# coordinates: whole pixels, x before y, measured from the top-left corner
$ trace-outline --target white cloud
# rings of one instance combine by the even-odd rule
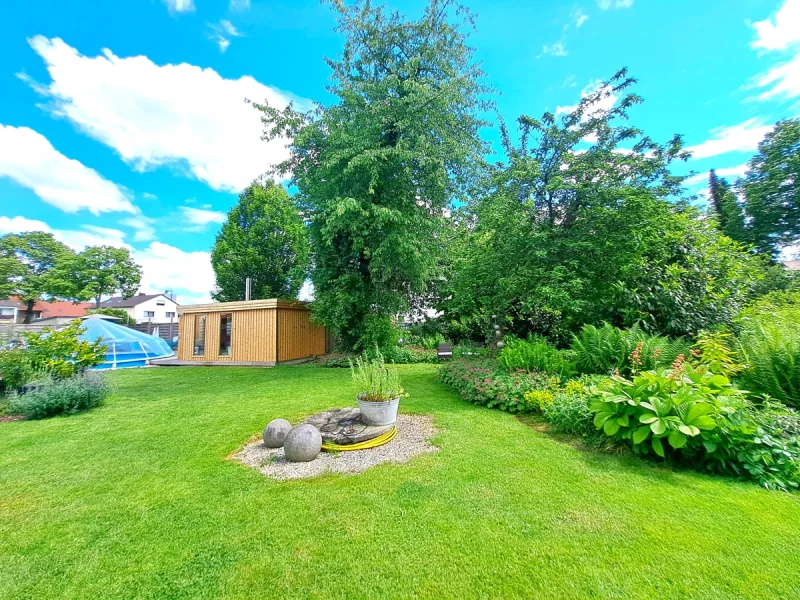
[[[0,216],[0,234],[40,231],[52,233],[56,239],[76,250],[81,250],[87,246],[106,245],[124,247],[129,247],[124,241],[125,233],[119,230],[84,224],[80,230],[57,230],[50,227],[47,223],[22,217],[12,217]]]
[[[119,221],[119,224],[130,227],[135,230],[134,237],[134,241],[139,242],[144,242],[154,240],[156,237],[156,231],[154,227],[155,219],[150,218],[140,214],[135,217],[126,218]]]
[[[160,66],[143,56],[119,58],[106,48],[99,57],[84,56],[58,38],[53,39],[37,36],[28,41],[43,59],[52,80],[47,86],[34,86],[53,100],[53,112],[68,119],[90,136],[115,149],[126,162],[141,170],[167,165],[181,169],[218,190],[238,192],[273,165],[287,158],[286,139],[279,139],[266,143],[260,139],[262,128],[260,113],[244,102],[245,98],[283,108],[291,100],[288,94],[264,85],[248,76],[233,80],[223,78],[213,70],[186,64]]]
[[[195,9],[194,4],[194,0],[161,0],[167,5],[168,9],[171,14],[178,13],[189,12],[193,12]]]
[[[30,128],[0,125],[0,177],[9,177],[21,185],[30,189],[45,202],[69,213],[87,210],[96,215],[105,212],[135,212],[136,210],[120,187],[104,178],[96,171],[75,160],[68,158],[55,149],[45,137]]]
[[[579,8],[572,12],[572,18],[573,18],[576,29],[579,28],[586,23],[589,19],[588,15],[587,15]]]
[[[601,10],[618,9],[625,9],[630,8],[634,5],[634,0],[597,0],[597,5]]]
[[[692,153],[694,159],[702,159],[733,152],[752,152],[757,150],[758,145],[773,127],[766,125],[762,125],[758,119],[752,118],[738,125],[727,127],[721,127],[711,130],[711,138],[702,143],[685,148]]]
[[[200,209],[181,205],[180,209],[183,218],[191,227],[186,229],[190,231],[201,231],[211,224],[219,224],[224,223],[227,217],[225,213],[204,209]]]
[[[543,46],[541,54],[538,56],[549,55],[559,57],[567,56],[568,52],[565,47],[563,40],[550,44],[546,44]]]
[[[230,21],[223,19],[217,24],[210,26],[211,30],[208,37],[217,44],[221,52],[225,52],[230,45],[230,37],[243,37],[243,34],[238,31]]]
[[[243,12],[249,10],[250,6],[250,0],[230,0],[229,5],[229,10],[235,12]]]
[[[727,178],[735,179],[744,176],[747,170],[747,164],[742,164],[737,166],[728,168],[716,169],[715,172],[717,176]],[[690,187],[704,182],[708,182],[709,176],[709,172],[705,172],[692,176],[685,180],[684,184]]]
[[[795,43],[800,43],[800,0],[786,0],[774,16],[763,21],[753,23],[758,38],[750,44],[754,48],[758,48],[768,51],[785,50]]]
[[[800,96],[800,51],[794,58],[786,62],[772,68],[755,78],[754,86],[760,88],[767,88],[756,98],[760,100],[769,100],[777,98],[792,99]]]
[[[144,269],[140,291],[152,293],[163,292],[169,289],[177,293],[179,303],[190,303],[211,302],[210,293],[214,286],[215,279],[208,252],[187,252],[173,246],[159,242],[152,242],[146,249],[132,252],[133,258]]]
[[[605,95],[595,104],[594,109],[591,113],[585,115],[584,119],[597,112],[611,110],[619,99],[618,95],[611,93]],[[581,98],[585,98],[590,95],[600,90],[603,86],[602,80],[592,80],[581,91]],[[557,106],[555,116],[571,113],[578,108],[578,105],[568,105],[564,106]]]
[[[34,231],[43,231],[53,233],[54,237],[76,250],[81,250],[89,245],[108,245],[130,249],[135,262],[142,266],[143,276],[140,291],[152,293],[161,292],[170,289],[177,293],[180,302],[206,302],[211,300],[209,294],[214,285],[215,279],[208,252],[187,252],[173,246],[155,241],[142,250],[133,249],[124,242],[125,234],[119,230],[89,225],[85,225],[79,230],[59,230],[51,228],[47,223],[18,216],[12,218],[0,215],[0,234]]]

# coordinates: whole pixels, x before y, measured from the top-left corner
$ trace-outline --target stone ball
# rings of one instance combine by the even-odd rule
[[[284,451],[287,460],[291,462],[308,462],[314,460],[321,450],[322,442],[322,436],[318,429],[312,425],[308,424],[301,424],[291,429],[291,430],[286,436],[284,442]]]
[[[263,440],[266,447],[273,448],[281,448],[284,444],[284,439],[292,428],[292,427],[289,421],[285,419],[275,419],[268,423],[263,433]]]

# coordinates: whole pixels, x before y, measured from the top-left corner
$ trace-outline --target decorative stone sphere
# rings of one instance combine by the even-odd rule
[[[309,462],[315,459],[321,450],[322,442],[322,437],[320,431],[312,425],[308,424],[300,424],[289,431],[284,440],[284,452],[287,460],[291,462]]]
[[[270,448],[281,448],[284,444],[284,439],[292,428],[292,427],[289,421],[285,419],[275,419],[268,423],[263,433],[263,437],[264,445]]]

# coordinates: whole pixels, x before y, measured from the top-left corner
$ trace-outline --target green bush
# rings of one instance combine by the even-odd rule
[[[81,340],[79,336],[83,331],[82,325],[77,320],[60,330],[44,329],[41,333],[29,332],[22,334],[25,341],[25,351],[35,371],[46,372],[57,378],[68,378],[88,368],[101,364],[104,360],[106,348],[101,339],[92,342]]]
[[[498,364],[504,369],[509,371],[519,369],[529,371],[540,371],[555,374],[565,378],[572,376],[576,373],[575,363],[570,358],[569,354],[550,345],[542,337],[530,336],[527,341],[511,337],[507,339],[505,347],[501,351],[498,357]]]
[[[498,368],[496,361],[490,360],[476,360],[454,359],[442,365],[439,371],[439,380],[454,388],[462,398],[472,403],[515,413],[530,413],[539,411],[538,403],[526,400],[525,396],[527,392],[552,389],[555,383],[551,374],[518,370],[509,372]]]
[[[32,379],[34,375],[34,370],[29,357],[26,351],[22,349],[14,349],[0,352],[0,376],[2,376],[2,382],[0,382],[0,392],[12,392]]]
[[[323,367],[330,368],[349,368],[351,363],[357,356],[355,353],[332,353],[331,354],[327,354],[316,359],[316,364]]]
[[[595,426],[611,438],[631,445],[634,451],[683,461],[709,470],[753,479],[768,488],[788,490],[797,488],[800,483],[800,444],[796,433],[800,429],[792,413],[772,407],[762,409],[749,402],[742,391],[735,387],[727,377],[709,370],[707,366],[682,364],[678,360],[675,368],[657,372],[642,372],[630,380],[617,376],[597,388],[589,404]]]
[[[110,392],[110,387],[101,373],[91,371],[65,378],[59,379],[48,376],[42,380],[42,387],[23,394],[16,393],[11,396],[9,402],[9,412],[13,414],[19,414],[31,419],[40,419],[60,414],[72,414],[98,406],[103,402]]]
[[[437,362],[437,354],[436,350],[431,350],[417,347],[395,346],[383,350],[383,355],[387,363],[400,364],[433,363]]]
[[[653,370],[667,367],[681,354],[688,358],[691,348],[690,344],[681,338],[671,340],[662,336],[648,334],[637,325],[624,330],[606,323],[600,328],[590,325],[584,325],[580,333],[573,336],[571,347],[573,352],[577,368],[581,373],[606,375],[617,372],[628,377],[635,370]]]
[[[562,392],[556,394],[552,402],[546,408],[543,414],[546,421],[551,424],[556,431],[567,434],[580,436],[588,440],[595,441],[602,438],[593,424],[593,415],[589,407],[589,397],[586,393]]]
[[[136,325],[136,319],[132,317],[122,308],[116,308],[106,307],[104,308],[86,310],[88,315],[95,314],[115,317],[120,319],[119,323],[125,325]]]

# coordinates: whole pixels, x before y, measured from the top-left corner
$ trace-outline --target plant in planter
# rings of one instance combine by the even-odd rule
[[[390,368],[386,366],[383,355],[376,347],[375,352],[368,356],[366,352],[357,357],[355,363],[350,361],[351,374],[357,388],[357,402],[364,422],[368,425],[379,426],[390,425],[395,423],[400,399],[404,395],[404,391],[400,385],[399,375],[396,368]]]

